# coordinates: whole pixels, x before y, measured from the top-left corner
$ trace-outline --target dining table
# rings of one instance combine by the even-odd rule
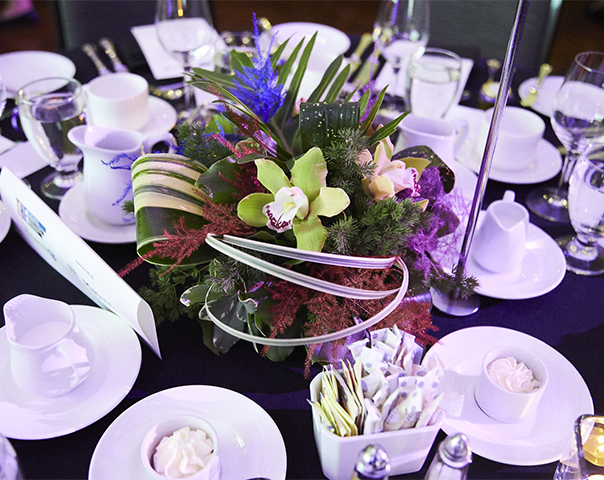
[[[161,358],[141,340],[142,358],[140,370],[132,387],[113,409],[92,423],[65,435],[37,440],[10,439],[18,458],[24,479],[75,479],[88,477],[92,457],[103,435],[123,412],[152,395],[175,387],[200,385],[218,387],[241,394],[261,407],[276,424],[285,444],[288,479],[319,479],[324,477],[315,440],[309,387],[313,378],[322,371],[321,365],[312,365],[309,376],[304,367],[307,350],[298,346],[287,359],[276,363],[261,355],[250,342],[238,341],[226,355],[217,355],[204,346],[200,322],[183,315],[172,321],[166,320],[156,326]],[[525,334],[546,344],[565,358],[583,379],[591,395],[595,412],[604,412],[604,366],[601,355],[604,344],[604,276],[589,277],[567,272],[558,286],[543,294],[525,299],[504,299],[481,294],[479,310],[466,316],[451,316],[432,307],[433,335],[439,339],[464,329],[483,327],[497,327]],[[95,306],[94,302],[56,271],[27,244],[13,225],[0,246],[0,305],[23,293],[59,300],[71,305]],[[555,460],[536,465],[529,461],[513,464],[492,460],[475,453],[467,476],[472,479],[526,479],[553,478],[557,465]],[[458,52],[474,61],[461,104],[473,108],[480,106],[479,91],[488,76],[486,61],[477,48]],[[104,243],[87,241],[88,245],[115,271],[119,271],[138,257],[134,243]],[[482,208],[501,198],[506,190],[514,190],[517,202],[524,203],[528,193],[540,186],[556,184],[558,176],[541,183],[507,183],[488,179]],[[165,83],[154,79],[136,41],[115,45],[119,55],[132,72],[142,75],[152,84]],[[80,49],[61,52],[76,64],[76,78],[85,84],[98,75],[91,60]],[[553,223],[530,214],[530,222],[553,238],[574,233],[570,225]],[[144,264],[123,278],[135,291],[150,284],[150,265]],[[395,478],[423,478],[440,444],[448,435],[441,429],[420,471]],[[46,198],[39,192],[39,182],[51,169],[47,167],[30,175],[26,179],[49,207],[58,213],[59,201]],[[517,70],[513,76],[510,104],[519,106],[518,85],[538,71],[537,64],[534,71]],[[16,141],[26,140],[22,134],[13,130],[6,114],[1,123],[2,135]],[[545,139],[556,146],[560,145],[551,127],[549,118],[540,114],[546,123]],[[471,356],[474,347],[470,339],[467,355]],[[258,455],[271,456],[272,451],[258,451]],[[354,40],[348,54],[355,49]],[[573,432],[569,428],[569,443]],[[9,101],[7,111],[14,105]],[[229,419],[228,407],[224,414]]]

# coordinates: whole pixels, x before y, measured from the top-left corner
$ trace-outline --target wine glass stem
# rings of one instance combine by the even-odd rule
[[[575,165],[580,155],[579,151],[575,149],[569,149],[565,158],[558,184],[559,189],[565,188],[568,184],[571,175]]]
[[[189,62],[185,62],[184,67],[185,72],[183,85],[184,101],[184,110],[188,111],[192,110],[195,106],[195,102],[193,88],[187,81],[191,78],[189,74],[192,68]]]
[[[580,233],[578,231],[576,237],[569,242],[567,246],[567,251],[569,255],[579,260],[586,261],[591,261],[598,257],[598,251],[596,247],[596,243],[591,239],[586,237]]]

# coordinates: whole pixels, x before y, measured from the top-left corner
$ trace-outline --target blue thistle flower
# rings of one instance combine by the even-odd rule
[[[277,84],[278,74],[273,70],[270,57],[273,42],[272,38],[268,48],[264,55],[261,50],[258,23],[254,12],[254,35],[257,51],[257,56],[253,59],[254,67],[243,67],[241,71],[236,71],[234,81],[235,87],[232,93],[236,96],[265,122],[269,122],[272,117],[282,105],[285,99],[285,92],[283,92],[283,85]]]

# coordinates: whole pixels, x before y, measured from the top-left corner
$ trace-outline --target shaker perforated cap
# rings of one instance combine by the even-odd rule
[[[391,467],[388,455],[384,449],[379,445],[368,445],[359,455],[355,469],[360,478],[367,479],[381,479],[385,478],[389,475]]]
[[[448,436],[439,446],[439,452],[442,459],[445,464],[453,468],[460,469],[464,467],[472,462],[472,452],[466,435],[460,433],[452,436]]]

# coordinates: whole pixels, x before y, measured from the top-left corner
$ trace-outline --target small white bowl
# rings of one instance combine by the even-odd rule
[[[547,368],[541,359],[528,350],[512,346],[501,346],[488,352],[483,359],[481,371],[476,387],[475,394],[476,401],[481,410],[490,417],[503,423],[516,423],[534,412],[548,384],[548,372]],[[518,361],[522,361],[533,373],[535,379],[539,381],[539,388],[531,392],[525,393],[510,392],[496,384],[489,376],[487,370],[488,365],[497,358],[513,357]]]
[[[161,480],[168,478],[157,472],[153,466],[153,456],[159,443],[163,438],[171,435],[178,430],[187,426],[192,430],[203,430],[211,439],[214,445],[214,452],[210,461],[206,466],[197,473],[183,477],[187,480],[219,480],[221,468],[219,456],[219,439],[217,433],[210,423],[203,419],[192,415],[179,415],[164,420],[157,423],[151,427],[144,438],[141,447],[141,460],[146,471],[150,478]]]
[[[313,408],[313,426],[315,439],[324,475],[330,480],[349,480],[355,466],[359,453],[370,444],[378,444],[385,450],[389,457],[391,469],[390,476],[416,472],[421,469],[428,455],[440,428],[440,424],[431,426],[348,437],[341,437],[327,430],[327,429]],[[319,395],[323,373],[319,373],[312,381],[310,385],[311,400],[315,402],[319,400]]]

